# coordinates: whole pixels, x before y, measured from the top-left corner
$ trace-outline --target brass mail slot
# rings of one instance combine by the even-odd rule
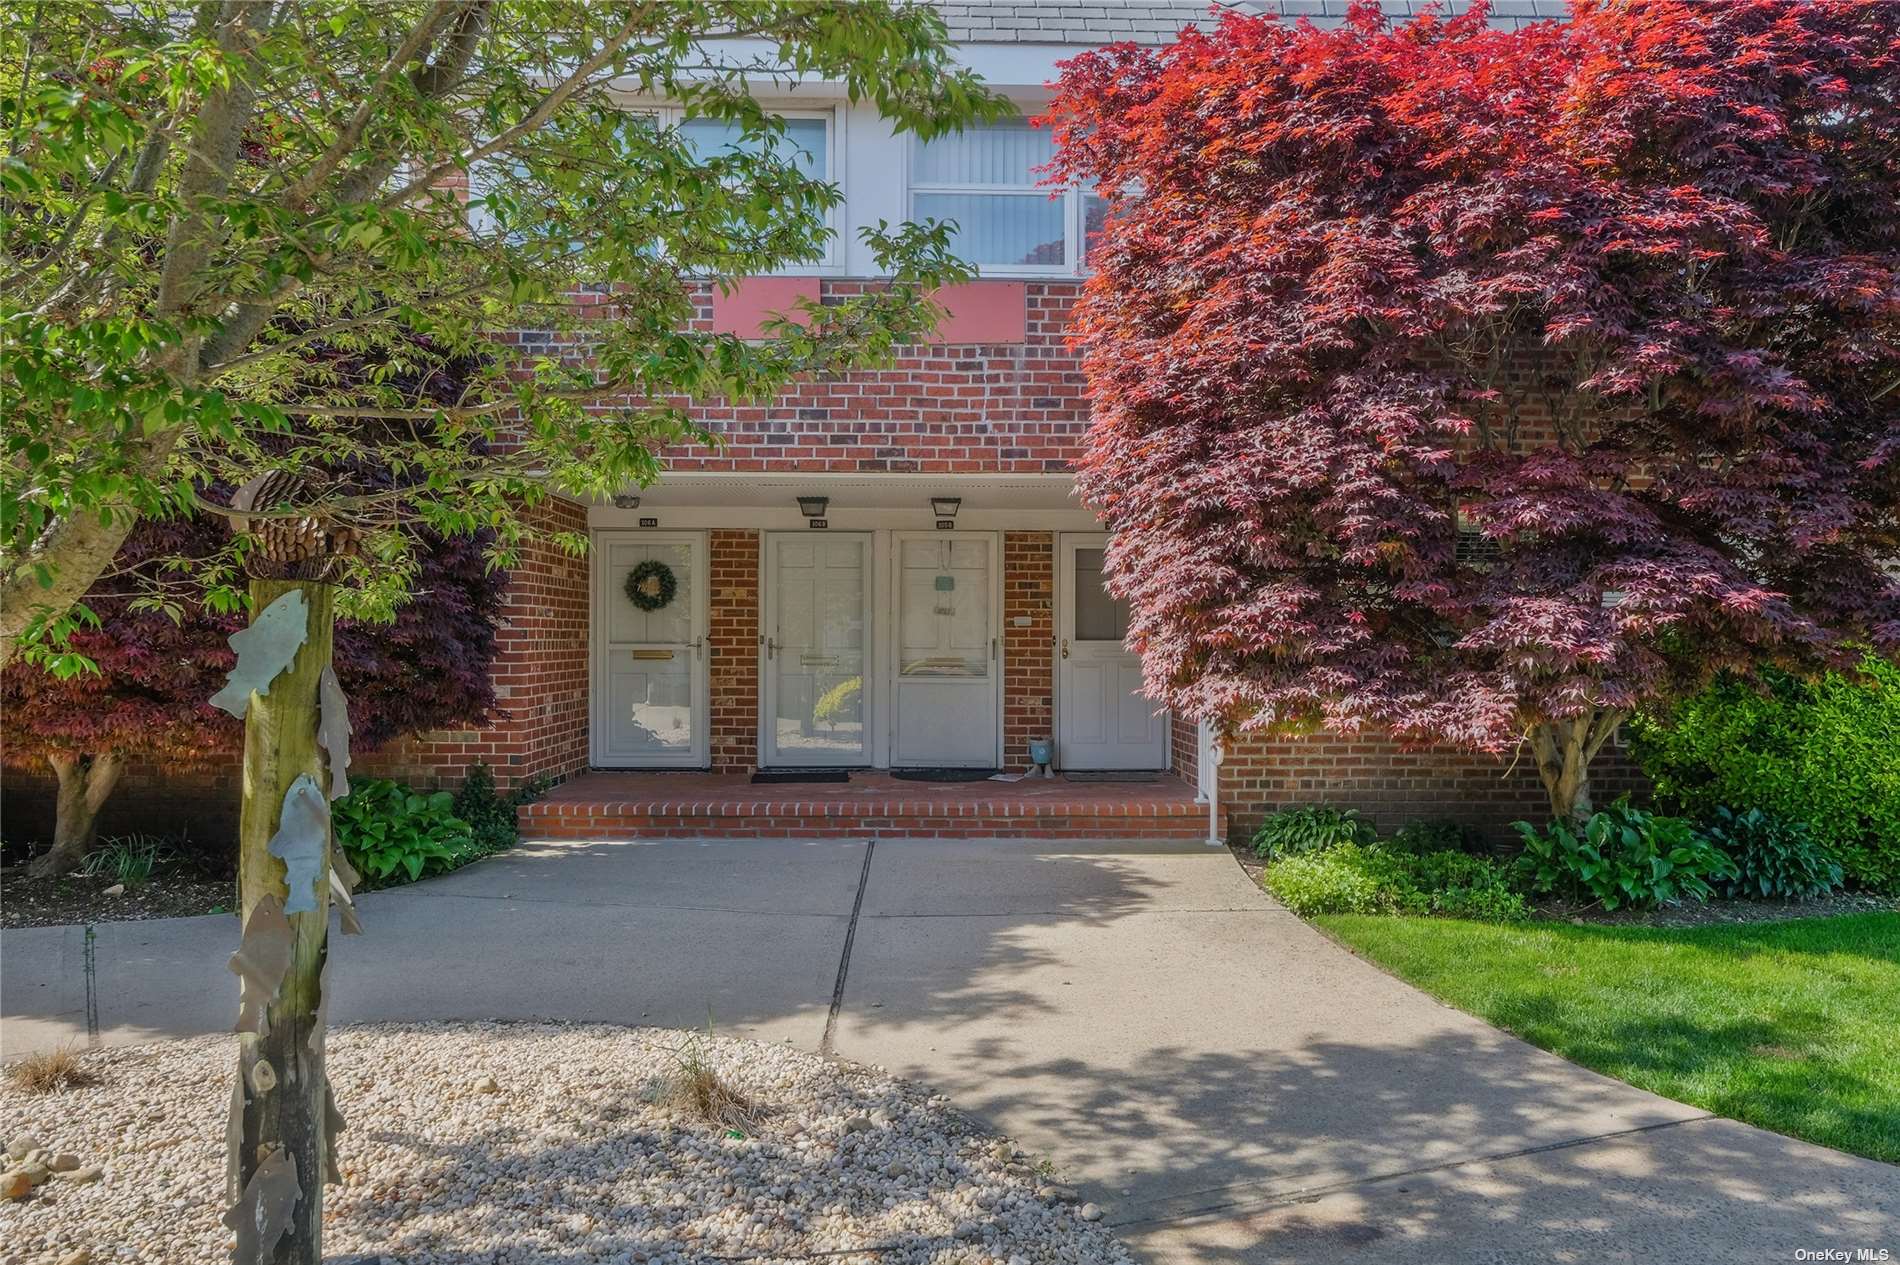
[[[838,661],[836,656],[817,656],[800,654],[800,665],[821,667],[826,666],[835,666]]]
[[[674,651],[663,649],[635,649],[630,652],[632,658],[636,660],[671,660],[674,656]]]

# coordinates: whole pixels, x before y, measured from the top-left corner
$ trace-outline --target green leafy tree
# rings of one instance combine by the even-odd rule
[[[801,78],[831,81],[902,128],[930,135],[997,112],[997,102],[949,59],[940,17],[921,4],[870,2],[476,0],[63,2],[9,5],[0,19],[0,318],[6,458],[0,485],[0,663],[22,650],[64,673],[84,669],[62,636],[88,618],[81,601],[138,520],[207,509],[199,490],[280,469],[301,478],[299,498],[263,506],[240,526],[314,515],[347,524],[358,546],[348,565],[345,614],[389,610],[414,572],[414,525],[446,537],[490,528],[501,564],[536,530],[533,504],[551,493],[592,496],[652,480],[660,446],[699,434],[684,406],[689,397],[766,398],[798,375],[869,363],[929,328],[933,287],[965,277],[941,225],[880,225],[864,234],[892,285],[807,312],[755,342],[689,330],[693,287],[807,262],[823,253],[839,191],[801,166],[801,152],[756,100]],[[198,567],[214,605],[234,609],[250,533],[240,529],[224,559]],[[474,356],[483,367],[447,405],[429,395],[433,364]],[[360,487],[325,473],[362,460],[403,474],[400,487]],[[328,374],[304,352],[317,344],[382,367],[371,374]],[[722,141],[658,121],[660,102],[726,125]],[[505,331],[536,330],[532,353]]]
[[[415,574],[415,540],[492,532],[497,565],[537,529],[536,502],[552,494],[595,497],[652,479],[665,445],[697,436],[688,400],[768,398],[800,375],[871,364],[930,329],[934,287],[967,277],[941,225],[877,225],[864,236],[889,284],[780,322],[755,342],[690,329],[696,290],[822,257],[839,191],[806,171],[800,149],[754,96],[827,80],[903,129],[930,136],[1003,108],[951,60],[940,17],[917,3],[736,0],[198,0],[49,1],[0,7],[0,424],[0,666],[19,654],[69,676],[89,666],[65,639],[92,616],[81,603],[138,521],[208,511],[232,518],[230,547],[189,569],[215,611],[250,605],[302,625],[293,656],[244,693],[239,1076],[230,1137],[237,1261],[321,1261],[321,1193],[336,1116],[324,1067],[320,1003],[327,944],[337,715],[320,724],[335,613],[389,614]],[[443,372],[477,365],[449,400],[435,396]],[[214,485],[244,488],[243,513],[204,492]],[[133,600],[177,611],[162,588]],[[349,478],[351,468],[388,472],[382,483]]]

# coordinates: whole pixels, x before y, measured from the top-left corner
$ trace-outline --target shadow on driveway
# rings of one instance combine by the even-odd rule
[[[1653,1260],[1664,1257],[1790,1260],[1796,1247],[1900,1247],[1900,1171],[1719,1120],[1581,1069],[1434,1002],[1329,942],[1254,889],[1226,852],[1183,843],[1112,846],[992,841],[766,841],[530,844],[437,881],[363,898],[365,937],[332,939],[333,1020],[550,1017],[694,1028],[711,1016],[719,1031],[825,1050],[928,1082],[1081,1181],[1132,1243],[1156,1262]],[[236,991],[224,964],[237,935],[234,918],[102,925],[91,946],[90,994],[83,928],[4,933],[4,1046],[10,1052],[86,1035],[90,1003],[101,1039],[119,1042],[227,1029]]]

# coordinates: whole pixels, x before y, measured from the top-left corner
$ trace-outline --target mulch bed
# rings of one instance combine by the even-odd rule
[[[186,872],[158,874],[144,884],[115,895],[104,894],[115,882],[109,877],[90,878],[72,875],[41,879],[30,878],[24,864],[0,870],[0,929],[70,924],[109,922],[207,914],[232,909],[236,898],[231,880],[208,878]]]
[[[1900,910],[1900,899],[1870,893],[1849,891],[1805,901],[1712,900],[1656,910],[1607,912],[1596,906],[1578,907],[1549,902],[1535,907],[1538,918],[1594,925],[1684,928],[1707,925],[1775,922],[1803,918],[1825,917]]]

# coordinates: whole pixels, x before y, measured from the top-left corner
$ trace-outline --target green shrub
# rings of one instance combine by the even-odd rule
[[[1511,888],[1508,869],[1485,859],[1455,852],[1437,852],[1417,856],[1349,842],[1286,857],[1269,865],[1262,883],[1286,908],[1303,917],[1334,913],[1433,914],[1491,921],[1515,921],[1529,916],[1523,898]]]
[[[1344,844],[1371,845],[1377,837],[1371,822],[1355,810],[1312,805],[1277,811],[1269,816],[1253,836],[1252,846],[1257,856],[1272,859],[1327,849]]]
[[[1765,694],[1735,681],[1722,682],[1663,713],[1640,718],[1630,725],[1634,752],[1665,802],[1704,819],[1722,805],[1736,805],[1808,824],[1817,839],[1841,861],[1848,881],[1876,890],[1900,893],[1900,756],[1900,666],[1870,657],[1856,679],[1833,674],[1814,684],[1772,674]]]
[[[1407,822],[1381,844],[1392,850],[1421,855],[1436,852],[1459,852],[1481,854],[1489,850],[1484,841],[1475,830],[1459,822],[1447,819],[1421,819]]]
[[[369,886],[384,886],[451,870],[480,855],[469,825],[453,813],[454,796],[446,791],[423,794],[391,780],[365,779],[352,781],[350,794],[331,805],[336,840]]]
[[[1269,865],[1261,881],[1271,894],[1294,913],[1303,917],[1335,913],[1398,913],[1398,894],[1402,887],[1403,868],[1397,855],[1374,851],[1350,842],[1324,850],[1293,855]]]
[[[1728,897],[1795,900],[1823,896],[1842,885],[1843,868],[1816,838],[1805,823],[1788,821],[1753,808],[1742,814],[1723,806],[1703,829],[1709,840],[1734,860],[1738,874],[1717,884],[1717,891]]]
[[[476,856],[487,856],[511,847],[518,841],[516,810],[522,805],[537,799],[545,792],[547,781],[543,778],[531,779],[506,797],[497,792],[492,773],[485,763],[479,762],[470,769],[453,800],[453,814],[467,823],[472,834]]]
[[[1526,846],[1516,865],[1520,879],[1534,893],[1549,893],[1579,901],[1592,896],[1607,910],[1622,908],[1646,909],[1687,899],[1706,900],[1716,883],[1740,874],[1733,861],[1683,818],[1658,815],[1636,808],[1624,797],[1588,818],[1579,829],[1566,821],[1553,822],[1544,835],[1526,822],[1514,823]]]

